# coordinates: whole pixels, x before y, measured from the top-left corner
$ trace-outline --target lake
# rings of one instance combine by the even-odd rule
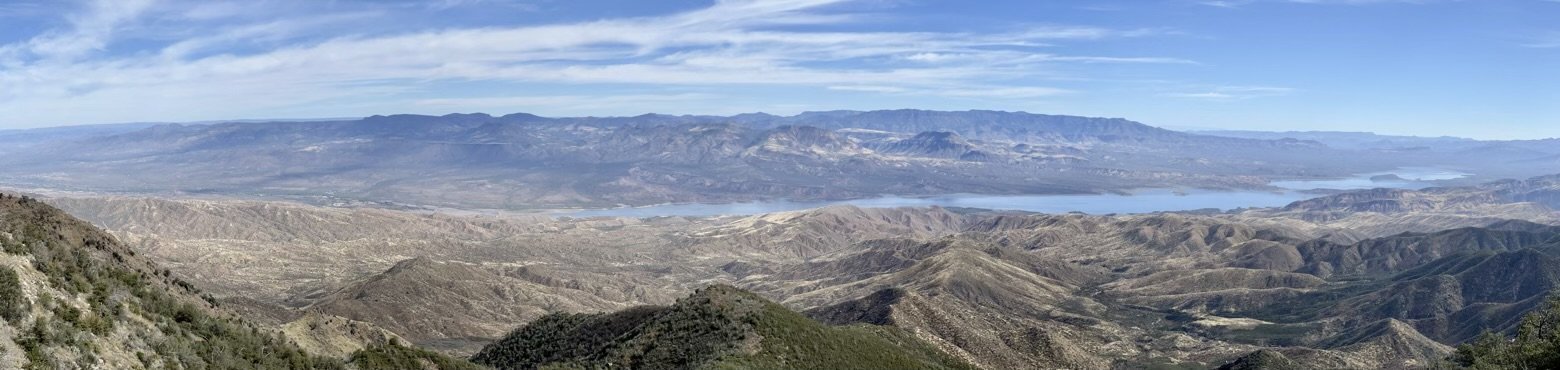
[[[836,205],[850,205],[867,208],[913,207],[942,206],[1052,213],[1082,212],[1091,214],[1142,213],[1212,209],[1226,210],[1239,208],[1276,207],[1316,196],[1302,191],[1318,189],[1356,190],[1382,187],[1416,189],[1430,186],[1432,181],[1454,179],[1470,175],[1460,172],[1430,168],[1404,168],[1399,170],[1362,174],[1340,179],[1278,181],[1271,183],[1285,191],[1226,191],[1155,189],[1145,189],[1130,195],[1103,194],[1095,195],[1001,195],[955,194],[921,197],[884,196],[875,198],[835,201],[795,201],[783,200],[714,204],[690,203],[559,212],[559,216],[582,217],[612,216],[626,217],[747,215],[808,209]],[[1384,180],[1371,178],[1384,175],[1395,175],[1400,179]]]
[[[1297,190],[1327,189],[1350,190],[1357,190],[1382,188],[1420,189],[1434,185],[1431,181],[1450,180],[1471,176],[1471,174],[1451,170],[1417,167],[1409,167],[1391,171],[1367,173],[1341,179],[1275,181],[1270,184],[1281,188]],[[1396,175],[1399,179],[1385,180],[1371,180],[1374,176]]]

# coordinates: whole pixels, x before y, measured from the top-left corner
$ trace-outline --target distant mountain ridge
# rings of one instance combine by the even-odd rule
[[[791,116],[748,114],[720,116],[647,114],[629,117],[544,117],[526,113],[517,113],[495,116],[483,113],[451,114],[440,116],[405,114],[371,116],[355,120],[288,121],[262,122],[225,122],[216,125],[270,124],[327,125],[352,122],[337,129],[336,134],[409,134],[403,137],[437,138],[439,133],[453,133],[482,126],[493,127],[507,125],[586,125],[604,127],[631,126],[668,126],[698,124],[735,124],[758,129],[770,129],[785,126],[809,126],[832,130],[851,128],[912,133],[934,131],[947,131],[979,139],[1029,138],[1077,140],[1177,140],[1212,137],[1163,129],[1120,118],[1102,118],[977,110],[957,112],[902,109],[903,110],[805,112]],[[174,123],[152,125],[164,128],[188,128],[206,126]],[[419,129],[410,133],[394,131],[412,128]],[[439,128],[423,130],[432,123]]]
[[[1509,179],[1462,187],[1440,187],[1417,190],[1401,189],[1374,189],[1348,192],[1295,202],[1283,208],[1287,211],[1323,211],[1395,213],[1468,209],[1477,207],[1521,203],[1531,203],[1552,210],[1560,210],[1560,175],[1545,175],[1522,180]]]
[[[478,113],[437,116],[394,115],[335,121],[155,125],[134,131],[88,131],[0,148],[1,183],[59,189],[129,193],[193,193],[302,200],[314,203],[359,202],[491,208],[534,208],[657,204],[669,202],[718,202],[784,198],[802,200],[858,198],[885,194],[930,195],[953,193],[1026,194],[1123,192],[1144,187],[1191,187],[1221,189],[1267,189],[1267,176],[1347,173],[1392,167],[1393,158],[1341,161],[1350,154],[1307,143],[1217,137],[1166,130],[1123,119],[1046,115],[1017,112],[895,110],[812,112],[789,116],[754,114],[730,116],[543,117],[521,113],[497,116]],[[167,174],[156,178],[133,176],[142,173]]]
[[[1160,128],[1120,118],[1102,118],[980,110],[957,112],[902,109],[898,110],[806,112],[790,117],[777,117],[776,120],[790,121],[832,129],[852,128],[904,132],[926,132],[939,131],[954,132],[966,137],[986,140],[1020,138],[1054,140],[1157,140],[1170,141],[1191,139],[1199,136]]]

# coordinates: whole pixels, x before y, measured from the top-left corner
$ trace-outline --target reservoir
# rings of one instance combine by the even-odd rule
[[[1454,179],[1470,175],[1460,172],[1430,168],[1403,168],[1392,171],[1359,174],[1348,178],[1273,182],[1281,190],[1265,191],[1221,191],[1186,189],[1144,189],[1129,195],[1107,194],[1063,195],[1001,195],[957,194],[917,197],[886,196],[873,198],[833,201],[794,201],[784,200],[711,204],[689,203],[560,212],[560,216],[583,217],[611,216],[627,217],[748,215],[808,209],[836,205],[850,205],[867,208],[915,207],[941,206],[1050,213],[1081,212],[1091,214],[1118,214],[1209,209],[1227,210],[1241,208],[1280,207],[1296,201],[1312,198],[1317,195],[1304,191],[1320,189],[1354,190],[1374,188],[1393,188],[1416,189],[1431,186],[1433,181]]]

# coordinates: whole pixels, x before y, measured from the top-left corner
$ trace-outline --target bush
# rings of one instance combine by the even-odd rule
[[[11,323],[15,326],[21,319],[26,317],[32,308],[21,286],[18,275],[15,270],[9,267],[0,267],[0,317]]]

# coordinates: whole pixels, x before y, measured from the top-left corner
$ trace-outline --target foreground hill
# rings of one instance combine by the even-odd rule
[[[832,327],[814,321],[758,296],[729,286],[717,285],[704,288],[670,306],[647,306],[606,314],[555,314],[538,319],[479,352],[472,361],[502,369],[531,369],[540,367],[579,368],[689,369],[704,368],[739,369],[974,369],[895,329],[869,326]]]
[[[34,199],[0,195],[0,239],[6,253],[0,256],[0,333],[0,368],[69,369],[209,368],[214,369],[320,369],[343,368],[341,360],[310,355],[276,334],[239,319],[214,306],[196,290],[94,228]]]
[[[475,365],[439,354],[402,346],[396,336],[372,325],[319,314],[308,315],[277,330],[252,322],[216,304],[216,300],[88,224],[34,199],[0,194],[0,244],[5,249],[0,259],[0,365],[4,369],[334,369],[381,370],[416,368],[435,370],[480,369]]]

